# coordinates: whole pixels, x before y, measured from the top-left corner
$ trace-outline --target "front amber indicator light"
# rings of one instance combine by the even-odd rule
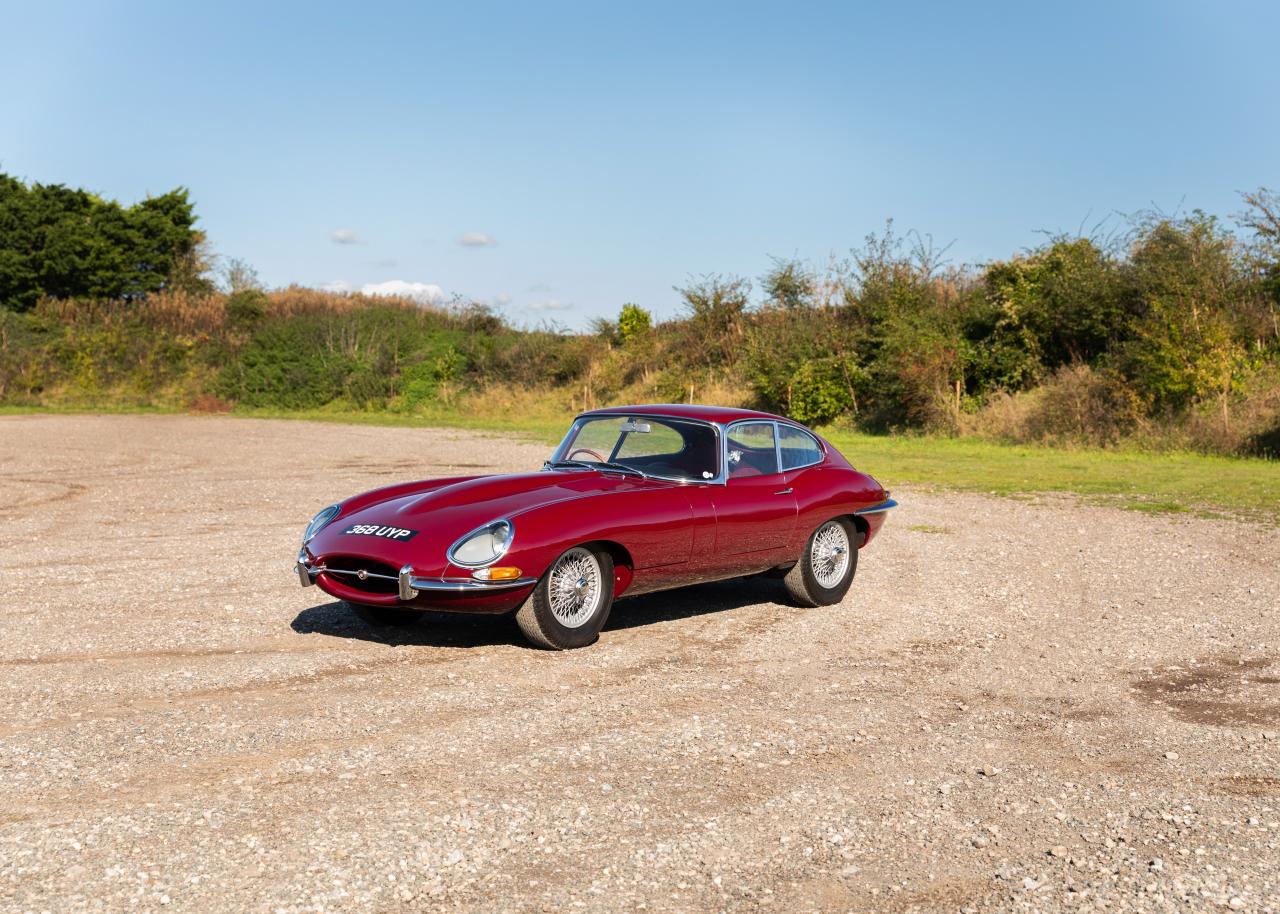
[[[476,580],[483,581],[502,581],[513,580],[519,578],[521,573],[520,569],[516,567],[490,567],[480,569],[472,573],[472,577]]]

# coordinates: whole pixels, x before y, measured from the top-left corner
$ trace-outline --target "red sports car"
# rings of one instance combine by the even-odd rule
[[[445,478],[405,483],[371,491],[321,510],[307,528],[295,567],[303,586],[315,585],[348,603],[372,625],[410,624],[425,610],[514,614],[521,630],[534,644],[558,650],[594,643],[616,598],[764,572],[781,576],[792,598],[807,607],[839,602],[853,582],[859,550],[874,537],[895,502],[874,478],[858,471],[827,442],[796,422],[762,412],[692,405],[648,405],[599,409],[580,414],[540,473]]]

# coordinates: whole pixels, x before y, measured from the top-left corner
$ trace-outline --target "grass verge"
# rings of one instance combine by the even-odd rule
[[[1231,515],[1280,523],[1280,462],[1182,453],[1152,453],[1132,451],[1075,450],[1007,445],[974,439],[874,436],[831,431],[828,437],[856,466],[872,473],[887,486],[906,484],[1010,495],[1071,493],[1093,501],[1142,511],[1171,513],[1192,512],[1202,515]]]

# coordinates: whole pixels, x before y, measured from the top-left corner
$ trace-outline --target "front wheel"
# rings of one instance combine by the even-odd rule
[[[818,606],[838,603],[848,591],[856,572],[858,552],[852,545],[855,540],[852,524],[847,519],[839,518],[825,522],[811,535],[798,562],[788,571],[784,579],[785,586],[794,600],[805,606]]]
[[[516,621],[526,638],[537,646],[558,650],[583,647],[595,642],[608,617],[613,600],[613,561],[609,554],[579,545],[568,550],[557,559],[516,613]]]

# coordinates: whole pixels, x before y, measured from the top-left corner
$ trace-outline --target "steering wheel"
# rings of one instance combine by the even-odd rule
[[[589,448],[579,447],[570,452],[566,459],[571,460],[575,459],[576,455],[580,453],[586,453],[593,457],[597,463],[605,463],[606,459],[599,453]]]

